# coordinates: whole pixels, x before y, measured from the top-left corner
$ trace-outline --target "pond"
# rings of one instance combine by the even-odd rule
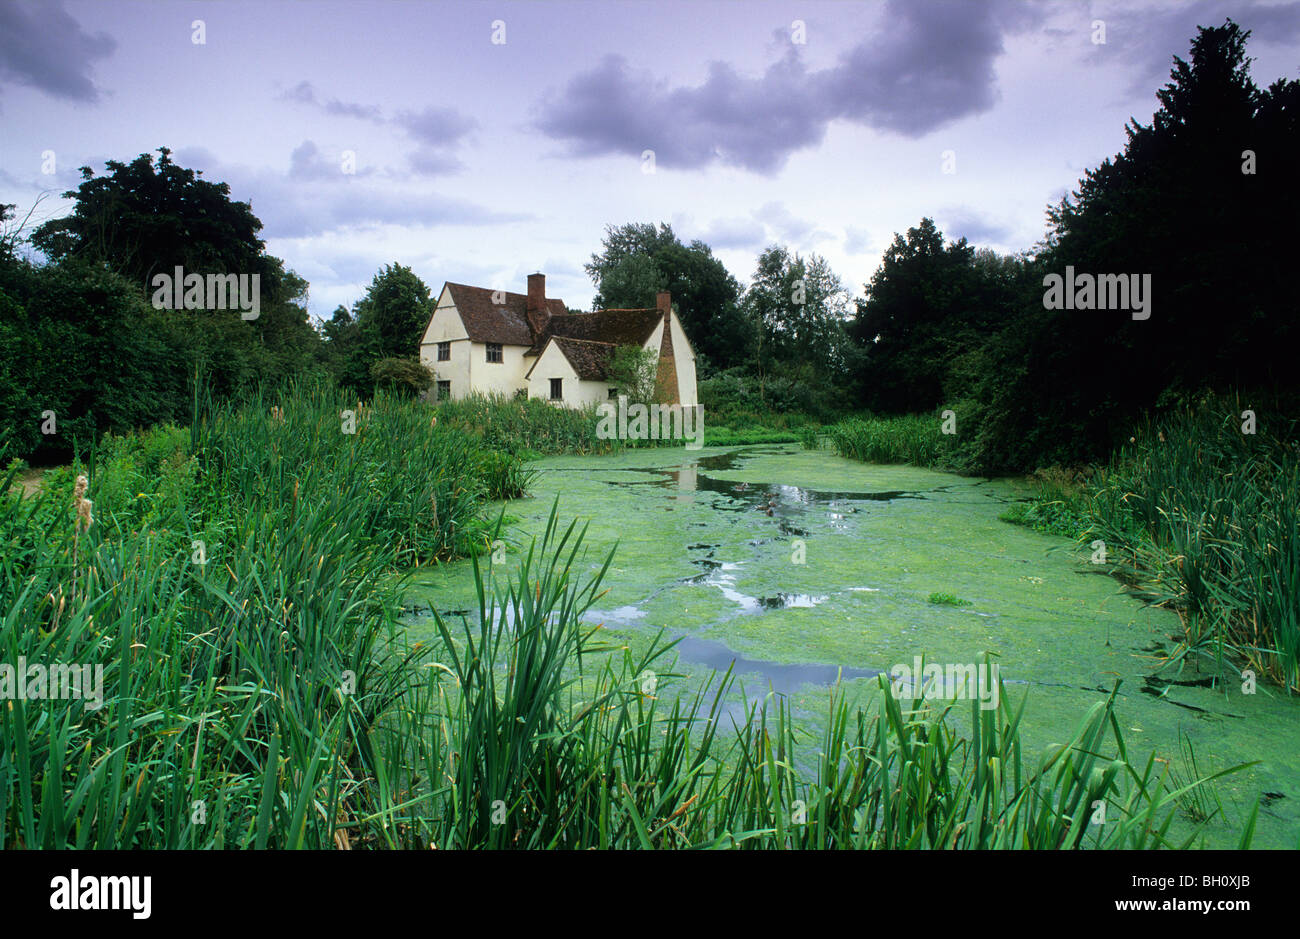
[[[836,678],[866,707],[879,692],[877,674],[916,661],[975,664],[992,652],[1010,696],[1029,695],[1023,733],[1031,754],[1069,737],[1085,713],[1121,680],[1118,714],[1132,756],[1143,763],[1152,751],[1183,777],[1191,775],[1188,745],[1202,776],[1235,763],[1261,762],[1213,784],[1226,818],[1206,830],[1210,846],[1232,846],[1256,797],[1263,795],[1255,846],[1296,848],[1300,838],[1300,702],[1267,685],[1245,696],[1238,681],[1216,691],[1206,670],[1156,670],[1161,656],[1174,649],[1180,629],[1176,613],[1144,604],[1066,541],[998,520],[1009,503],[1028,497],[1015,481],[974,479],[907,466],[874,466],[785,445],[700,450],[658,449],[604,456],[549,458],[538,462],[532,497],[507,504],[512,553],[540,534],[557,495],[561,519],[587,522],[587,562],[593,573],[618,545],[592,620],[632,646],[646,645],[661,627],[682,640],[676,649],[684,689],[731,664],[744,683],[728,713],[740,714],[746,696],[784,695],[802,726],[818,731]],[[432,639],[431,607],[447,614],[477,608],[468,561],[419,572],[406,595],[412,639]]]

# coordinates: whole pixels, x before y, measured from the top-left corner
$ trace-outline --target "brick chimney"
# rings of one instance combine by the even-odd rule
[[[528,274],[527,282],[528,286],[527,291],[526,314],[530,327],[536,336],[540,336],[544,331],[550,315],[545,293],[545,275],[541,273]]]
[[[656,372],[656,400],[661,403],[670,404],[680,404],[680,396],[672,337],[671,293],[666,291],[656,293],[656,309],[663,317],[663,329],[660,350]]]

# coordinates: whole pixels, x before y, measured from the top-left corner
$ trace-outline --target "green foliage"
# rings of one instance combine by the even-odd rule
[[[417,355],[410,357],[392,357],[379,360],[370,366],[370,375],[376,387],[390,392],[413,397],[425,393],[433,386],[434,375],[431,369],[421,361]]]
[[[386,265],[376,274],[362,299],[356,305],[355,312],[367,356],[374,358],[418,356],[420,339],[433,311],[433,300],[428,286],[409,267],[394,264]]]
[[[32,236],[32,244],[53,261],[77,259],[92,265],[106,265],[143,289],[155,273],[172,274],[174,267],[183,266],[188,273],[264,273],[263,243],[257,235],[263,225],[252,213],[248,203],[231,201],[229,185],[202,179],[196,171],[179,166],[171,158],[169,148],[162,147],[156,166],[152,154],[144,153],[129,163],[106,161],[107,175],[97,177],[88,165],[80,169],[83,181],[78,188],[62,195],[76,201],[71,214],[40,225]]]
[[[808,424],[801,427],[797,432],[800,444],[806,450],[817,450],[822,448],[822,428],[813,424]]]
[[[697,354],[714,367],[725,368],[745,362],[752,345],[752,329],[738,307],[740,285],[706,244],[697,240],[685,246],[667,224],[631,224],[607,226],[601,249],[584,268],[597,287],[594,308],[654,308],[657,291],[671,291],[675,308]]]
[[[619,394],[627,396],[629,402],[647,404],[655,400],[658,357],[656,352],[641,346],[628,344],[615,347],[606,368],[607,379],[618,389]]]
[[[502,395],[469,395],[462,398],[438,403],[436,411],[440,425],[451,426],[476,437],[485,449],[518,455],[546,455],[564,453],[607,453],[620,449],[624,442],[617,440],[601,440],[596,434],[599,418],[594,407],[580,408],[557,407],[542,399],[510,397]]]
[[[1049,210],[1049,230],[1033,257],[1003,257],[946,240],[929,218],[895,238],[859,305],[852,333],[857,342],[857,404],[881,413],[918,412],[964,400],[970,413],[951,465],[985,475],[1029,471],[1041,466],[1104,460],[1120,441],[1116,434],[1146,413],[1187,406],[1209,392],[1296,390],[1295,353],[1300,343],[1283,226],[1300,208],[1300,187],[1281,165],[1264,166],[1262,154],[1292,152],[1297,146],[1300,82],[1283,78],[1264,91],[1253,85],[1245,49],[1249,34],[1230,20],[1218,27],[1199,28],[1188,59],[1177,58],[1150,124],[1131,123],[1124,150],[1087,173],[1075,191]],[[1154,292],[1150,319],[1134,321],[1131,310],[1045,309],[1043,277],[1071,266],[1079,273],[1148,275]],[[1243,172],[1244,147],[1258,154],[1255,172]]]
[[[574,525],[561,529],[554,508],[543,539],[529,549],[515,572],[476,566],[479,609],[457,625],[435,614],[440,642],[407,648],[394,616],[398,585],[383,575],[397,561],[387,529],[371,534],[378,495],[351,467],[339,475],[297,457],[324,445],[333,403],[299,395],[283,401],[283,419],[256,409],[215,415],[194,456],[202,470],[171,517],[172,531],[95,526],[76,556],[69,551],[69,511],[45,511],[56,495],[0,503],[0,535],[37,548],[0,559],[0,642],[8,659],[103,666],[103,707],[89,710],[76,698],[14,702],[0,711],[0,844],[7,848],[440,848],[735,847],[762,848],[1023,848],[1176,846],[1167,833],[1179,806],[1205,779],[1178,784],[1129,756],[1109,697],[1092,708],[1071,739],[1034,759],[1023,756],[1019,729],[1024,709],[1002,688],[995,712],[971,705],[969,734],[953,730],[950,702],[895,698],[884,679],[877,712],[852,711],[837,692],[823,740],[797,739],[788,706],[752,705],[734,733],[720,726],[731,675],[689,697],[671,695],[671,644],[660,639],[640,655],[595,640],[595,629],[582,625],[612,558],[593,571]],[[240,462],[254,444],[279,448],[300,482],[290,495],[275,475],[260,489]],[[401,429],[411,406],[376,403],[374,435]],[[206,565],[190,553],[194,533],[211,539]],[[1087,824],[1098,800],[1108,804],[1107,826]],[[664,686],[647,694],[643,676],[653,669]],[[79,594],[65,589],[75,568],[82,574]],[[309,442],[295,450],[293,427]],[[372,452],[376,442],[343,444]]]
[[[932,592],[928,597],[928,602],[935,605],[954,606],[967,606],[971,605],[971,601],[960,598],[950,593],[942,592]]]
[[[1195,410],[1144,427],[1088,486],[1086,506],[1092,523],[1084,538],[1104,540],[1113,568],[1145,586],[1155,600],[1176,610],[1184,622],[1187,640],[1173,661],[1195,654],[1244,665],[1292,689],[1300,689],[1300,424],[1280,411],[1256,405],[1267,418],[1257,434],[1241,433],[1243,401],[1215,399]]]
[[[841,456],[862,461],[888,464],[909,463],[919,466],[944,466],[954,451],[954,435],[942,434],[942,418],[937,414],[932,416],[913,415],[889,418],[852,418],[827,428],[832,445]]]
[[[109,161],[107,176],[97,177],[85,167],[81,187],[65,195],[77,201],[70,215],[38,226],[30,240],[53,261],[39,266],[0,251],[0,417],[16,428],[11,443],[16,453],[63,461],[98,434],[185,419],[197,370],[217,397],[237,395],[252,386],[322,373],[320,338],[307,321],[306,282],[265,252],[256,232],[262,227],[245,203],[231,201],[229,187],[200,179],[196,172],[176,165],[164,147],[157,165],[147,153],[129,164]],[[260,278],[260,313],[255,320],[244,320],[236,310],[166,310],[152,306],[151,277],[172,274],[178,265],[189,274],[216,273],[254,274]],[[57,434],[42,433],[45,411],[55,412]]]
[[[814,254],[805,259],[781,246],[774,245],[764,250],[759,258],[753,279],[744,295],[743,308],[755,326],[758,343],[756,362],[761,386],[769,373],[799,374],[825,385],[843,385],[848,337],[843,326],[847,311],[847,292],[824,258]]]
[[[1274,416],[1254,435],[1241,432],[1242,399],[1211,398],[1191,409],[1143,426],[1101,471],[1088,475],[1045,470],[1035,474],[1036,499],[1011,506],[1002,519],[1078,540],[1094,551],[1096,541],[1104,545],[1107,569],[1142,589],[1152,601],[1178,611],[1185,629],[1185,644],[1169,660],[1173,665],[1194,654],[1247,667],[1292,689],[1300,688],[1300,441],[1300,421],[1280,416],[1287,412],[1280,402],[1260,411]]]

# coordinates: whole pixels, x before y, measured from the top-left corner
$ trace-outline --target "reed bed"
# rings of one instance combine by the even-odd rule
[[[596,434],[600,418],[594,406],[583,408],[559,407],[541,399],[477,394],[436,404],[439,420],[477,437],[485,448],[511,454],[553,455],[566,453],[583,454],[617,452],[622,446],[622,441],[600,439]]]
[[[1300,422],[1277,409],[1261,409],[1258,433],[1242,433],[1243,401],[1214,400],[1197,409],[1147,424],[1123,445],[1076,499],[1089,523],[1081,538],[1106,542],[1108,560],[1117,574],[1146,591],[1153,601],[1176,610],[1184,622],[1185,642],[1170,658],[1173,665],[1195,656],[1250,669],[1292,690],[1300,690]]]
[[[941,464],[953,453],[955,436],[942,434],[942,419],[939,413],[931,416],[913,415],[884,418],[852,418],[826,428],[832,446],[840,456],[861,461],[888,464],[908,463],[927,467]]]

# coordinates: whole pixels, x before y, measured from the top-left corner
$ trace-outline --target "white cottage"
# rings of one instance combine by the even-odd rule
[[[570,315],[563,301],[545,297],[545,275],[529,274],[527,295],[445,282],[421,342],[421,360],[435,372],[438,399],[463,397],[472,393],[521,394],[575,407],[602,402],[617,396],[606,371],[612,353],[619,345],[637,345],[653,351],[657,359],[657,396],[664,404],[698,405],[694,351],[672,307],[670,293],[660,292],[654,309],[615,309]]]

